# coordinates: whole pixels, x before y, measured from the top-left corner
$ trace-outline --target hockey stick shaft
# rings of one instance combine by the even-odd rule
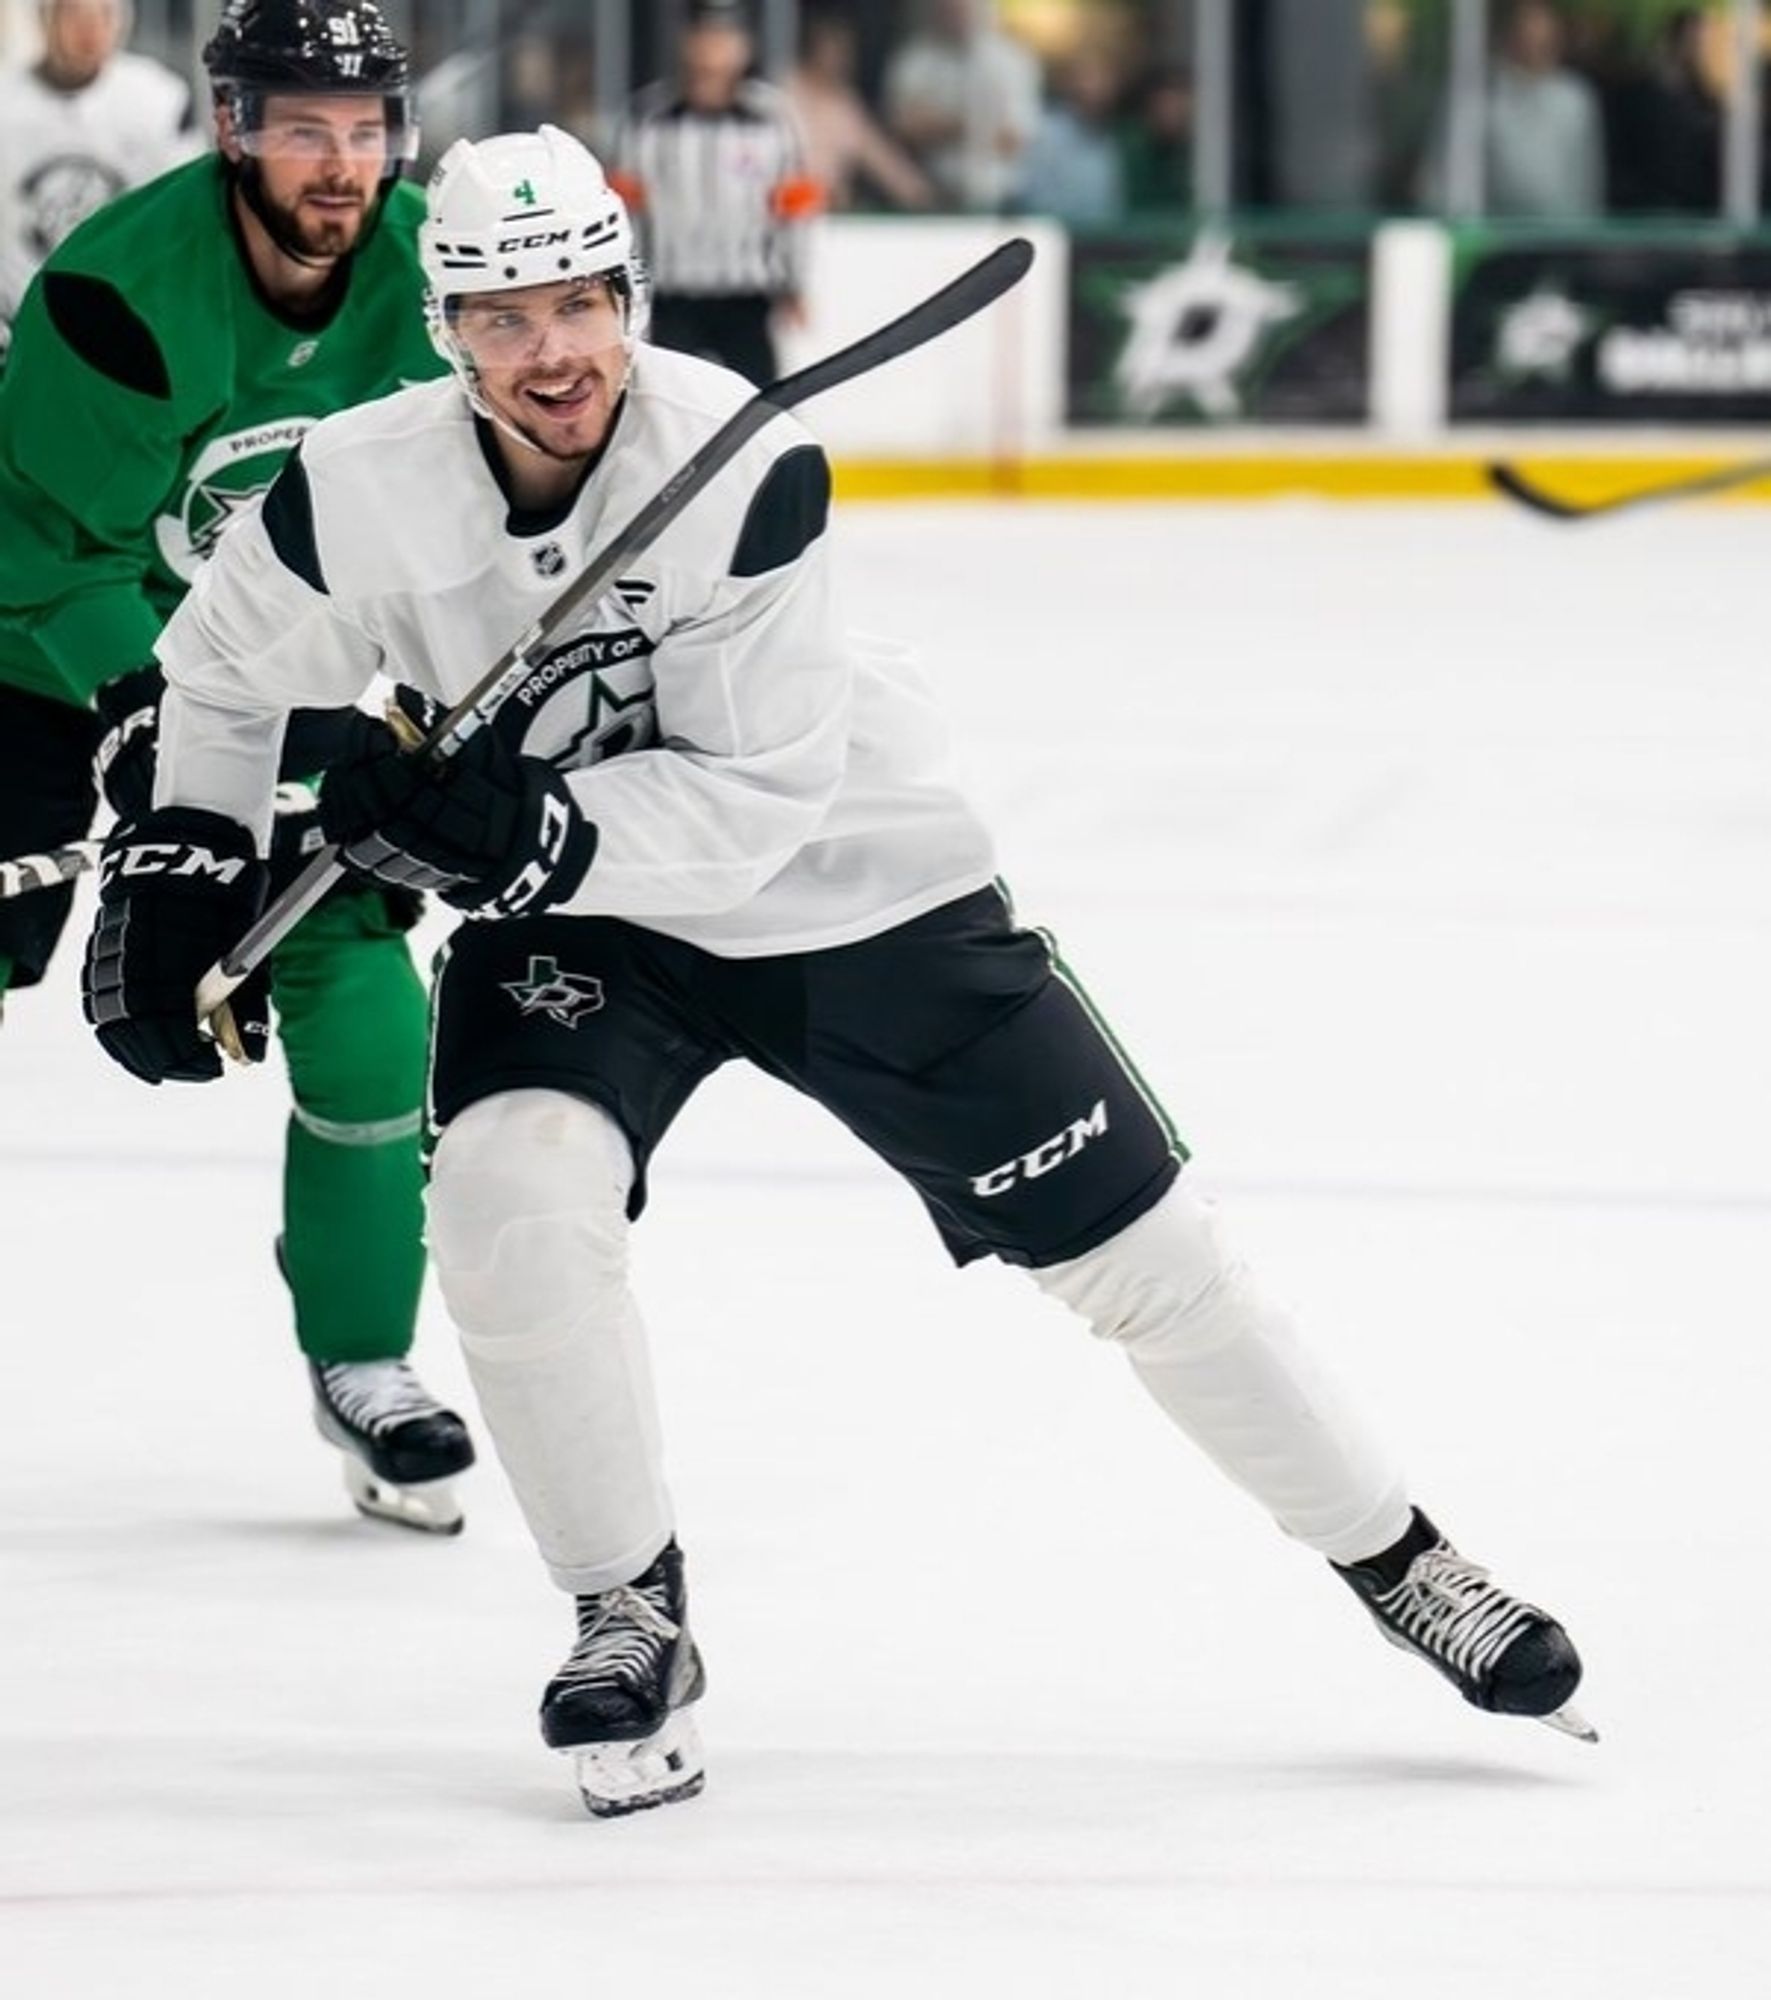
[[[493,717],[506,698],[533,673],[539,654],[587,607],[606,594],[624,569],[659,537],[715,476],[775,417],[916,349],[977,314],[1019,282],[1033,261],[1033,245],[1018,236],[1003,244],[915,307],[845,348],[762,389],[741,406],[672,477],[419,744],[414,753],[440,762],[454,754]],[[329,843],[198,984],[198,1016],[206,1022],[345,872],[337,847]]]
[[[1486,467],[1488,479],[1496,490],[1545,517],[1563,521],[1580,521],[1641,507],[1679,502],[1731,490],[1771,478],[1771,459],[1754,459],[1686,479],[1669,482],[1589,503],[1565,501],[1554,496],[1511,465],[1497,462]]]
[[[60,885],[95,867],[101,851],[99,842],[81,841],[38,853],[20,855],[0,863],[0,901]]]

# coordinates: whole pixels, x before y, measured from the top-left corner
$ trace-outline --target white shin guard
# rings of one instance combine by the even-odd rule
[[[633,1174],[625,1136],[606,1114],[586,1101],[554,1091],[524,1088],[475,1103],[449,1125],[436,1151],[428,1199],[430,1249],[443,1293],[459,1332],[484,1421],[545,1562],[561,1587],[586,1595],[629,1581],[652,1561],[672,1533],[672,1512],[662,1473],[659,1428],[644,1330],[628,1285],[626,1201]]]
[[[1247,1270],[1223,1241],[1216,1219],[1182,1182],[1120,1234],[1085,1256],[1031,1273],[1040,1286],[1082,1314],[1098,1336],[1123,1346],[1139,1379],[1168,1416],[1237,1484],[1268,1509],[1285,1531],[1334,1561],[1349,1562],[1385,1549],[1406,1531],[1411,1516],[1399,1473],[1300,1343],[1286,1314],[1262,1297]]]

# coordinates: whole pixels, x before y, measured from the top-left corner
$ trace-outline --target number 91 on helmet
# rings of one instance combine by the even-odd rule
[[[361,99],[365,116],[342,139],[345,149],[377,153],[385,162],[385,179],[390,182],[418,152],[419,131],[410,82],[408,57],[374,0],[229,0],[202,56],[216,102],[229,114],[231,135],[249,158],[274,150],[297,151],[316,129],[293,117],[272,118],[269,108],[315,98]]]

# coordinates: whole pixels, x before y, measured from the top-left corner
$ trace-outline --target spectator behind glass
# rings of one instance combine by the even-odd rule
[[[1506,11],[1491,68],[1485,108],[1485,213],[1495,217],[1577,220],[1602,211],[1605,180],[1604,136],[1598,93],[1590,82],[1563,65],[1565,39],[1561,16],[1543,0],[1518,0]],[[1423,205],[1443,210],[1447,199],[1447,121],[1442,107],[1422,184]]]
[[[1561,16],[1543,0],[1517,0],[1506,14],[1488,93],[1486,212],[1496,217],[1575,218],[1597,214],[1603,209],[1605,168],[1602,119],[1596,91],[1588,81],[1563,65],[1565,38]]]
[[[787,80],[787,94],[799,118],[810,176],[824,188],[827,207],[841,211],[854,207],[856,179],[899,208],[922,209],[934,205],[935,189],[907,155],[879,128],[854,88],[856,56],[854,24],[840,15],[807,14],[802,30],[799,61]]]
[[[1722,109],[1703,70],[1702,55],[1704,20],[1700,9],[1686,6],[1666,20],[1644,70],[1620,80],[1609,99],[1611,206],[1626,211],[1677,211],[1715,214],[1721,198]]]
[[[929,0],[928,27],[897,51],[886,71],[885,94],[888,123],[926,168],[944,201],[975,211],[1000,211],[1014,202],[1020,191],[1022,157],[1040,121],[1040,71],[1031,51],[993,26],[994,0]]]
[[[124,189],[141,184],[202,149],[193,129],[193,102],[187,82],[158,63],[123,49],[131,25],[126,0],[45,0],[41,8],[42,55],[34,65],[0,71],[0,356],[7,346],[7,327],[38,264],[88,215]]]
[[[1121,127],[1122,181],[1124,206],[1127,215],[1139,217],[1173,216],[1187,212],[1192,206],[1193,92],[1190,74],[1179,66],[1165,65],[1152,70],[1139,91],[1135,115]]]
[[[1099,49],[1083,49],[1068,59],[1056,77],[1053,99],[1043,114],[1023,163],[1022,204],[1025,209],[1078,227],[1103,226],[1117,222],[1125,211],[1121,146],[1115,121],[1122,81],[1117,64]]]

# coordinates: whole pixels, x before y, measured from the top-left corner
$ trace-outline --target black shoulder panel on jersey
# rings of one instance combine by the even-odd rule
[[[287,457],[262,502],[262,521],[272,545],[283,565],[322,595],[329,592],[320,561],[315,532],[311,491],[298,446]]]
[[[809,443],[790,450],[775,461],[752,500],[731,565],[733,577],[759,576],[792,562],[823,533],[827,524],[831,487],[829,464],[821,447]]]
[[[43,274],[45,302],[52,322],[62,339],[92,368],[125,388],[162,401],[171,399],[171,384],[163,355],[152,331],[109,281],[73,272],[50,270]]]

